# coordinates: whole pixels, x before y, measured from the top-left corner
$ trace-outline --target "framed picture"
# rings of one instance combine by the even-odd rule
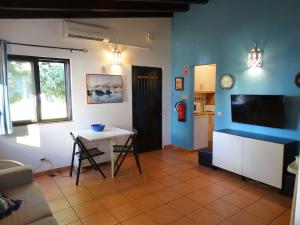
[[[124,102],[123,101],[123,79],[121,75],[117,75],[97,74],[87,74],[86,77],[87,103],[90,104],[114,103]]]
[[[300,88],[300,73],[298,73],[295,78],[295,82],[296,86]]]
[[[176,77],[175,80],[175,90],[184,90],[184,77]]]

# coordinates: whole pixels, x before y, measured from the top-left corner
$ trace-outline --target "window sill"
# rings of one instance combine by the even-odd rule
[[[30,125],[43,125],[48,124],[61,123],[70,122],[74,122],[74,120],[73,119],[70,119],[66,120],[53,120],[49,121],[35,122],[18,123],[16,123],[14,124],[13,122],[13,127],[20,127]]]

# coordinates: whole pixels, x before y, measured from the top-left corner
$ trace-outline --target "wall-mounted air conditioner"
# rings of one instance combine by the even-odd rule
[[[84,39],[98,41],[105,43],[109,43],[110,37],[110,35],[109,28],[93,24],[90,24],[82,22],[76,21],[66,20],[63,22],[64,36],[66,37]]]

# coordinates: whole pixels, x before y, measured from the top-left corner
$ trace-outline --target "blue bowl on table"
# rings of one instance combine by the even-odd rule
[[[92,124],[91,126],[92,130],[99,132],[103,131],[105,127],[105,125],[103,124]]]

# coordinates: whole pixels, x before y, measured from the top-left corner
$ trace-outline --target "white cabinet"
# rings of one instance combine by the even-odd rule
[[[294,158],[298,151],[296,141],[280,138],[237,131],[226,129],[222,131],[214,131],[213,136],[214,140],[213,145],[213,165],[235,173],[264,183],[275,187],[283,189],[283,187],[287,166]]]
[[[242,138],[238,136],[231,135],[219,132],[213,132],[213,165],[227,170],[238,174],[242,174]]]
[[[194,75],[195,75],[194,84],[194,91],[197,92],[215,92],[216,80],[216,64],[210,64],[212,65],[207,65],[195,66],[195,70]]]
[[[282,182],[283,158],[284,149],[284,145],[275,143],[258,140],[254,139],[244,138],[243,141],[243,175],[245,176],[273,186],[276,187],[281,188]]]
[[[192,149],[197,150],[203,148],[208,147],[208,132],[207,132],[209,128],[209,118],[207,115],[203,115],[201,116],[195,116],[194,119],[194,148]]]

